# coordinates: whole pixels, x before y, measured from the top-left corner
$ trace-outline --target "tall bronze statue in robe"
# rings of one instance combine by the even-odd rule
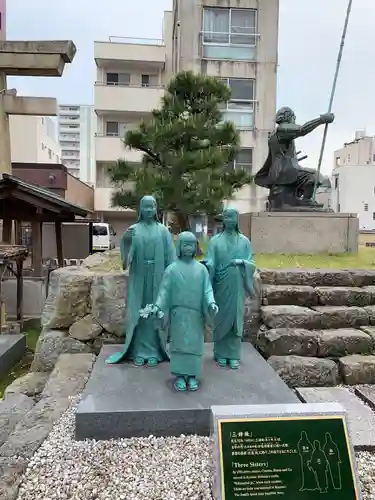
[[[276,119],[276,128],[269,138],[268,144],[269,148],[268,156],[263,166],[255,176],[254,181],[256,185],[269,189],[269,211],[288,210],[318,210],[323,207],[313,200],[316,171],[312,169],[304,168],[299,165],[295,145],[295,139],[305,136],[321,125],[333,122],[335,116],[331,113],[324,114],[302,125],[295,124],[296,117],[292,109],[284,107],[277,112]],[[324,186],[330,187],[330,180],[320,174],[317,187]]]

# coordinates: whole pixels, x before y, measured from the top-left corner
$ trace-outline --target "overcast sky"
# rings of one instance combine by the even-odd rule
[[[93,40],[108,40],[109,36],[161,38],[163,10],[171,9],[172,0],[7,0],[7,39],[73,39],[78,49],[73,64],[68,64],[62,78],[9,78],[8,87],[16,86],[20,95],[30,95],[56,97],[60,103],[92,104],[95,77],[93,55]],[[299,122],[308,120],[327,110],[334,71],[348,0],[280,0],[279,68],[278,73],[278,106],[287,105],[294,108]],[[355,130],[366,129],[368,134],[375,134],[375,98],[374,94],[375,66],[373,57],[375,44],[375,0],[353,0],[353,7],[334,104],[335,123],[330,126],[322,171],[329,173],[332,168],[334,150],[353,138]],[[310,158],[303,163],[307,166],[316,167],[322,136],[322,128],[297,144]]]

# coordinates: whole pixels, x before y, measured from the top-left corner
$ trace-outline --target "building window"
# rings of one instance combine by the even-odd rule
[[[205,8],[203,12],[203,57],[215,59],[240,60],[255,60],[256,54],[257,32],[257,10],[251,9]]]
[[[126,125],[122,123],[116,122],[106,122],[106,136],[108,136],[123,137],[125,133],[125,129]]]
[[[365,203],[364,206],[364,211],[367,212],[368,212],[368,209],[369,207],[367,203]]]
[[[150,85],[150,75],[146,74],[142,74],[141,77],[141,86],[144,87],[149,87]]]
[[[223,107],[223,119],[227,121],[231,121],[235,124],[237,128],[245,130],[252,130],[254,125],[255,84],[255,79],[227,78],[225,81],[231,90],[231,98]]]
[[[106,76],[106,85],[125,86],[129,86],[130,84],[130,74],[126,73],[107,73]]]
[[[246,171],[249,173],[253,172],[252,171],[253,159],[253,149],[251,148],[241,148],[238,152],[235,159],[229,164],[229,168],[232,170],[241,169]]]
[[[48,149],[48,156],[50,160],[52,157],[52,153],[51,149]]]
[[[338,176],[334,176],[334,188],[337,189],[338,189],[339,183],[339,181]]]
[[[335,160],[335,162],[336,166],[340,166],[341,164],[341,159],[340,157],[336,157]]]

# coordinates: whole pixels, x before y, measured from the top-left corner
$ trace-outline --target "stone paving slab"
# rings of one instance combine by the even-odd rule
[[[348,420],[350,435],[353,445],[356,450],[375,450],[375,412],[361,401],[352,391],[345,387],[338,387],[326,388],[315,387],[311,388],[297,388],[296,392],[303,402],[310,403],[326,403],[333,402],[340,403],[348,413]]]
[[[104,346],[97,360],[76,414],[76,439],[80,440],[88,438],[101,439],[156,436],[174,436],[194,434],[208,435],[210,427],[210,408],[214,405],[233,405],[256,404],[298,403],[298,399],[254,348],[251,344],[244,342],[242,346],[242,358],[240,370],[221,369],[217,366],[213,359],[213,346],[209,343],[205,343],[205,354],[202,384],[197,392],[178,393],[174,389],[169,363],[162,363],[155,368],[135,367],[128,362],[115,365],[108,365],[104,362],[110,354],[122,349],[122,345]]]
[[[7,375],[16,364],[22,359],[25,354],[26,350],[26,339],[25,335],[21,334],[17,334],[7,335],[2,334],[0,337],[0,377]]]
[[[374,410],[375,410],[375,385],[359,385],[354,387],[355,394]]]
[[[16,425],[26,414],[33,407],[35,403],[33,399],[22,394],[10,394],[0,401],[0,447],[4,442],[10,433]]]

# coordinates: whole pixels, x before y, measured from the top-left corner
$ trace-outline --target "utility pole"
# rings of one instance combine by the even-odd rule
[[[333,103],[336,90],[337,82],[345,43],[348,25],[352,7],[353,0],[349,0],[343,31],[341,39],[337,61],[330,98],[328,109],[328,113],[332,112]],[[326,141],[328,130],[328,124],[326,124],[324,128],[322,143],[320,153],[314,186],[313,199],[315,199],[322,163]]]

